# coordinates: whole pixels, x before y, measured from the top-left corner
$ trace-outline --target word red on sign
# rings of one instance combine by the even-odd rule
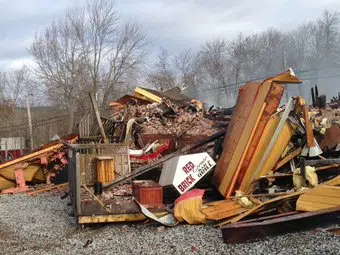
[[[188,174],[192,171],[193,171],[195,166],[194,165],[190,160],[182,169],[186,175],[187,174]]]

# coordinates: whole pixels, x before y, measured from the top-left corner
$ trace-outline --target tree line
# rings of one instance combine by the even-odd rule
[[[6,72],[0,72],[0,98],[3,103],[10,102],[15,105],[22,105],[28,96],[32,96],[37,103],[54,105],[68,112],[68,132],[75,127],[75,113],[89,108],[88,91],[96,93],[100,107],[105,108],[109,101],[128,92],[138,84],[156,89],[163,90],[176,86],[187,89],[192,96],[198,96],[203,93],[207,96],[216,96],[216,104],[221,98],[221,92],[235,99],[239,86],[245,81],[256,80],[281,72],[289,67],[302,72],[307,71],[313,73],[313,82],[317,82],[318,70],[339,66],[340,44],[339,13],[326,11],[316,20],[298,26],[290,31],[284,32],[271,27],[262,32],[249,35],[240,34],[232,40],[222,37],[209,40],[198,49],[183,49],[180,54],[172,54],[162,47],[157,56],[153,58],[150,53],[153,46],[147,33],[138,23],[124,18],[111,0],[95,0],[87,2],[84,6],[72,8],[64,15],[45,28],[43,32],[36,35],[34,41],[28,50],[34,64]]]

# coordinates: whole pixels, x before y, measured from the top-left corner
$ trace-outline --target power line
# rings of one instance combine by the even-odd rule
[[[209,93],[207,94],[214,93],[221,93],[225,94],[229,91],[234,91],[238,89],[240,87],[237,85],[242,85],[247,83],[266,79],[274,76],[275,74],[273,75],[269,75],[252,79],[239,82],[235,83],[230,83],[222,86],[211,88],[206,89],[196,90],[196,92],[200,93]],[[303,75],[299,76],[302,80],[304,80],[323,79],[328,78],[335,78],[340,77],[340,75],[320,76],[308,76],[304,78],[303,79]],[[308,70],[296,71],[296,73],[302,73],[314,71],[320,71],[329,70],[333,69],[340,68],[340,66],[335,67],[318,69],[310,69]],[[186,93],[189,95],[195,95],[195,91],[191,93]]]

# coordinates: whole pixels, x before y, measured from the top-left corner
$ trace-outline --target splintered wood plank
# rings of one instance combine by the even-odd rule
[[[230,208],[233,209],[233,207],[238,206],[240,205],[236,202],[232,200],[221,200],[223,201],[218,201],[206,204],[204,204],[202,210],[205,212],[211,212],[221,208],[225,210],[226,208]]]
[[[64,146],[64,144],[60,143],[59,143],[52,146],[36,151],[23,156],[16,159],[11,160],[4,163],[0,164],[0,170],[6,167],[23,162],[25,162],[34,158],[40,157],[41,156],[49,152],[56,150],[58,150]]]
[[[278,162],[274,170],[277,170],[287,163],[292,159],[301,154],[302,150],[302,148],[299,148],[289,154],[284,158]]]
[[[295,192],[282,196],[278,197],[265,201],[265,202],[250,209],[244,213],[241,214],[235,217],[230,220],[225,221],[219,224],[218,225],[218,226],[222,226],[230,223],[234,223],[238,222],[248,216],[263,210],[266,208],[269,208],[275,206],[279,203],[281,203],[288,200],[294,199],[307,191],[297,191],[299,192]]]
[[[209,220],[219,221],[220,220],[226,219],[232,217],[233,217],[247,211],[249,209],[243,208],[240,208],[236,209],[228,211],[218,211],[208,214],[206,214],[206,218]]]
[[[222,184],[225,174],[226,176],[227,169],[233,156],[233,154],[240,139],[243,131],[247,123],[249,115],[252,111],[254,102],[260,86],[260,83],[253,82],[240,87],[237,102],[235,106],[234,110],[225,135],[223,147],[224,148],[215,170],[213,180],[215,184],[219,189],[224,196],[225,190],[223,187],[219,188]]]
[[[239,214],[248,210],[247,208],[242,208],[242,206],[235,201],[231,200],[225,200],[220,202],[213,205],[209,203],[209,206],[205,205],[203,206],[202,211],[206,216],[208,220],[219,220],[231,217]]]
[[[304,105],[306,104],[302,105],[303,114],[305,122],[306,133],[307,139],[307,144],[309,148],[311,148],[315,146],[315,142],[313,134],[313,130],[311,124],[308,113],[308,109],[306,105]]]
[[[260,141],[264,134],[265,128],[271,117],[277,109],[281,100],[284,90],[284,86],[274,83],[271,86],[267,96],[265,100],[265,107],[260,116],[259,122],[255,125],[256,127],[254,134],[252,138],[249,146],[245,152],[246,153],[245,157],[243,161],[241,161],[240,168],[234,176],[232,183],[229,188],[227,196],[230,196],[232,192],[233,192],[239,188],[253,158]],[[234,185],[236,181],[236,186]]]
[[[317,211],[315,210],[330,208],[340,206],[340,187],[334,186],[325,185],[321,185],[321,186],[314,188],[302,195],[301,195],[297,201],[296,208],[296,210],[301,211]]]

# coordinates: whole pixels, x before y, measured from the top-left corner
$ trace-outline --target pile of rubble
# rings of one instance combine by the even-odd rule
[[[261,82],[248,83],[240,88],[236,106],[232,109],[206,109],[201,102],[183,95],[178,87],[162,92],[136,87],[134,95],[127,95],[110,104],[110,114],[102,118],[92,96],[92,102],[97,122],[90,128],[88,119],[80,123],[78,144],[69,141],[68,150],[69,191],[77,224],[136,221],[151,219],[165,226],[174,227],[179,223],[204,224],[212,222],[222,230],[224,241],[230,243],[242,242],[269,235],[328,225],[337,222],[340,214],[340,122],[340,113],[334,102],[325,105],[325,96],[312,95],[316,105],[310,108],[301,97],[290,98],[284,105],[279,105],[285,89],[284,84],[301,83],[291,69]],[[13,172],[22,163],[39,163],[55,161],[65,147],[63,142],[49,148],[49,158],[44,150],[30,154],[14,162],[0,165],[0,176],[6,167],[12,166]]]

